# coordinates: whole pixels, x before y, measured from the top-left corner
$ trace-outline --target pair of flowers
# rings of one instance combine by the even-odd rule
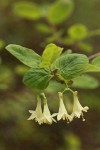
[[[83,112],[88,112],[86,111],[90,108],[86,107],[88,106],[82,107],[78,99],[78,95],[77,97],[78,92],[77,91],[73,92],[74,103],[73,106],[73,110],[71,115],[69,115],[65,107],[63,100],[63,93],[59,92],[58,93],[60,102],[59,107],[59,109],[58,113],[55,113],[51,115],[50,111],[48,107],[47,100],[43,92],[42,94],[44,102],[44,106],[43,111],[42,113],[41,103],[41,99],[38,95],[37,100],[37,106],[35,111],[31,110],[28,111],[32,114],[31,115],[28,119],[29,120],[34,120],[40,124],[40,125],[44,123],[49,124],[53,124],[51,123],[56,122],[56,119],[55,121],[54,117],[57,116],[57,122],[58,121],[62,119],[65,120],[67,120],[68,123],[72,121],[73,119],[73,118],[77,117],[75,118],[80,118],[82,116],[84,122],[86,120],[83,117]]]
[[[40,125],[44,123],[48,124],[52,124],[52,122],[56,122],[56,120],[52,117],[54,117],[58,114],[55,113],[51,115],[50,111],[48,107],[47,100],[44,94],[45,93],[40,94],[43,96],[44,104],[44,108],[42,113],[41,103],[41,99],[38,95],[37,100],[37,106],[35,111],[31,110],[28,111],[32,114],[31,115],[28,119],[29,120],[34,120],[35,118],[36,123],[37,121],[39,125],[40,123]]]

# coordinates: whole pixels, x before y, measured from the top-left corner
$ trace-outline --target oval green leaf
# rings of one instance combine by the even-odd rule
[[[60,55],[63,49],[64,48],[59,47],[54,44],[50,43],[52,44],[48,44],[43,52],[42,56],[42,60],[40,66],[43,67],[50,67],[50,66]]]
[[[73,80],[73,85],[71,86],[84,89],[94,89],[98,87],[99,85],[99,83],[97,79],[89,75],[81,75],[83,76],[78,77]]]
[[[71,38],[76,40],[80,40],[85,38],[88,34],[88,30],[86,26],[82,24],[74,24],[76,25],[72,25],[68,30],[68,33]]]
[[[44,89],[48,86],[49,82],[52,77],[49,71],[42,68],[33,68],[29,70],[24,76],[23,80],[24,84],[31,88],[34,88],[43,90]]]
[[[7,46],[6,49],[14,56],[20,61],[24,64],[28,66],[34,68],[32,67],[37,67],[41,61],[41,57],[36,53],[32,50],[18,45],[11,44]]]
[[[100,67],[100,56],[98,56],[92,60],[92,64],[96,66]]]
[[[72,14],[74,6],[74,4],[72,0],[59,0],[57,1],[51,5],[48,13],[48,19],[53,23],[58,24],[63,22],[61,21],[67,20],[65,19],[69,19],[67,18]]]
[[[81,74],[87,69],[88,63],[89,62],[87,56],[86,56],[82,54],[67,54],[67,55],[60,57],[56,62],[56,66],[58,70],[58,72],[64,79],[69,80],[70,80],[80,75]]]
[[[88,68],[87,68],[86,72],[100,72],[100,67],[96,66],[97,65],[88,64]]]
[[[14,12],[18,15],[25,18],[33,20],[39,19],[41,16],[41,12],[38,5],[35,4],[35,3],[23,1],[24,2],[16,2],[14,6]]]

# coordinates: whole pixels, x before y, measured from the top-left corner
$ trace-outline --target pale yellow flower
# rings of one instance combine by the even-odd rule
[[[43,116],[42,121],[47,124],[52,124],[54,120],[55,123],[57,121],[52,117],[54,117],[58,114],[56,113],[55,113],[51,115],[50,111],[48,107],[47,100],[45,96],[44,94],[44,105]]]
[[[84,122],[85,120],[83,117],[83,112],[88,112],[86,111],[90,108],[88,106],[82,107],[78,99],[78,95],[77,97],[78,92],[76,90],[74,93],[73,91],[74,102],[73,107],[73,111],[71,115],[73,119],[74,117],[79,118],[82,116]]]
[[[43,123],[42,119],[43,117],[41,105],[41,100],[38,96],[37,101],[37,106],[35,111],[31,110],[28,111],[32,114],[31,115],[28,119],[29,120],[35,120],[35,121],[39,123],[37,124],[42,124]]]
[[[43,95],[44,103],[44,109],[42,114],[41,101],[41,100],[38,96],[37,106],[35,111],[31,110],[28,111],[32,114],[31,115],[28,119],[29,120],[36,120],[34,121],[38,122],[39,125],[40,123],[40,125],[44,123],[48,124],[52,124],[53,120],[55,122],[57,121],[52,117],[55,117],[57,114],[56,113],[51,115],[50,111],[48,107],[47,100],[44,94],[41,95]]]
[[[65,120],[66,119],[68,123],[72,121],[72,119],[71,115],[69,115],[65,107],[63,100],[63,93],[59,92],[58,91],[60,103],[59,107],[59,111],[57,115],[57,119],[58,121],[62,119]]]

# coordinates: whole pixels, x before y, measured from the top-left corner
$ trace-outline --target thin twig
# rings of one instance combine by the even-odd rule
[[[94,58],[95,57],[100,55],[100,51],[99,53],[94,54],[90,56],[89,55],[89,60]]]

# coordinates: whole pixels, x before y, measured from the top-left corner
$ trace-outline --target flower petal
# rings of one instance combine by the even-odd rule
[[[34,113],[36,111],[30,110],[29,111],[30,113]]]
[[[28,120],[32,120],[36,118],[36,113],[32,113],[30,117],[29,116]]]

